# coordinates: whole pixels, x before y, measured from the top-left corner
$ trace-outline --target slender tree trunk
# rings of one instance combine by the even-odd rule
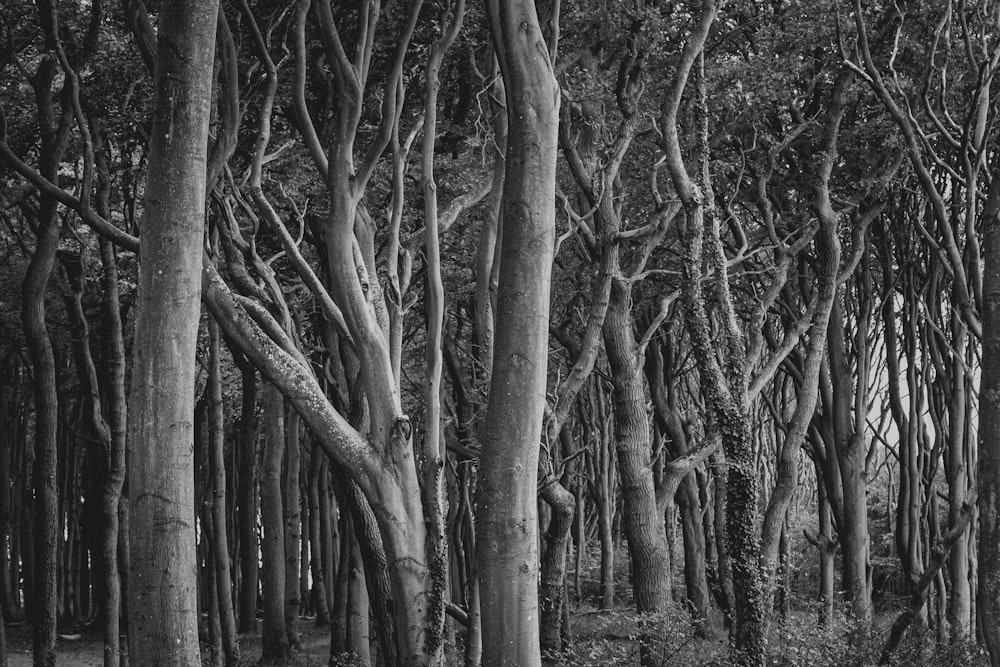
[[[242,404],[238,427],[238,445],[236,449],[238,462],[237,515],[240,571],[238,627],[239,633],[255,633],[257,628],[256,620],[259,578],[259,568],[257,518],[258,501],[257,490],[257,373],[254,367],[237,352],[234,356],[238,361],[242,379]]]
[[[503,235],[497,303],[493,372],[483,436],[478,493],[478,527],[477,546],[482,614],[484,665],[540,665],[537,588],[538,573],[536,475],[545,396],[550,282],[555,222],[554,203],[559,94],[533,2],[488,0],[487,13],[505,84],[509,124],[503,204]]]
[[[966,327],[958,312],[952,314],[952,338],[954,348],[951,352],[951,395],[948,402],[949,431],[945,470],[948,482],[948,526],[954,527],[961,518],[962,507],[969,489],[969,447],[971,439],[967,431],[968,424],[967,413],[968,407],[967,382],[964,364],[968,339]],[[969,576],[969,533],[962,533],[955,542],[948,560],[948,570],[951,588],[948,604],[947,618],[952,638],[959,641],[966,641],[972,628],[971,586]]]
[[[125,626],[122,607],[123,594],[122,577],[125,571],[119,565],[120,556],[118,547],[124,482],[126,475],[126,447],[127,413],[125,387],[126,362],[118,284],[117,260],[115,250],[111,242],[100,238],[99,243],[104,275],[102,281],[105,316],[105,366],[107,381],[107,393],[104,404],[110,435],[107,477],[103,488],[102,509],[101,553],[104,565],[103,574],[104,667],[119,667],[122,663],[121,629]],[[103,166],[103,153],[98,150],[98,162],[101,181],[97,200],[98,212],[107,218],[110,212],[107,197],[110,186],[108,170]]]
[[[35,414],[34,465],[31,471],[34,502],[32,507],[34,552],[31,556],[32,565],[26,573],[34,574],[31,589],[25,593],[31,602],[29,618],[33,625],[33,644],[34,664],[41,667],[54,666],[57,613],[57,553],[59,540],[57,462],[58,402],[55,359],[46,324],[45,296],[58,248],[61,226],[57,202],[48,196],[40,195],[35,251],[26,271],[22,288],[22,318],[26,345],[33,373]],[[58,167],[65,149],[64,129],[56,127],[48,92],[57,67],[54,56],[49,55],[42,62],[34,79],[42,140],[40,160],[42,174],[58,184]]]
[[[564,590],[568,544],[573,521],[575,505],[573,496],[561,484],[555,483],[548,486],[540,491],[541,498],[551,507],[552,513],[545,535],[545,546],[541,560],[542,577],[539,586],[539,594],[541,605],[540,645],[544,655],[550,660],[555,660],[560,652],[568,648],[564,641],[562,629],[564,616],[569,615],[569,610],[564,607]]]
[[[823,481],[821,466],[816,464],[819,532],[816,546],[819,554],[819,569],[820,575],[818,597],[819,604],[818,617],[818,625],[822,628],[832,627],[834,608],[834,557],[837,550],[837,546],[832,537],[833,529],[832,512],[830,504],[827,498],[826,487]]]
[[[25,337],[33,369],[35,397],[35,460],[32,474],[34,493],[34,531],[36,564],[32,605],[33,642],[34,664],[43,667],[55,666],[55,637],[57,617],[57,554],[59,538],[57,471],[57,446],[58,404],[55,360],[45,322],[45,295],[60,237],[60,223],[54,201],[43,200],[39,221],[36,249],[25,276],[23,295],[23,318]]]
[[[687,598],[693,614],[699,636],[708,639],[713,635],[708,615],[710,607],[710,598],[706,568],[706,549],[702,506],[699,497],[697,483],[692,472],[682,480],[678,489],[677,505],[680,512],[684,546],[684,569]]]
[[[359,663],[364,667],[368,667],[372,664],[370,645],[369,608],[369,597],[366,581],[366,572],[357,540],[352,540],[353,547],[351,552],[348,597],[348,619],[346,648],[348,652],[355,654]]]
[[[843,556],[843,583],[850,615],[865,626],[871,622],[873,613],[867,577],[869,536],[867,521],[867,481],[865,473],[865,450],[862,435],[854,432],[851,416],[851,407],[854,403],[851,374],[846,355],[842,307],[838,299],[832,307],[828,336],[829,342],[828,350],[833,391],[833,430],[843,492],[843,520],[839,527]]]
[[[210,476],[209,488],[213,498],[211,505],[212,541],[211,552],[214,559],[214,581],[216,589],[216,603],[218,608],[221,640],[227,667],[236,667],[240,661],[240,652],[233,604],[231,566],[226,520],[227,514],[226,492],[227,488],[224,447],[224,424],[221,355],[221,338],[217,323],[210,318],[208,323],[209,335],[209,374],[207,391],[208,397],[209,462]]]
[[[262,564],[262,595],[264,611],[263,620],[261,664],[282,664],[288,659],[290,650],[285,624],[285,577],[284,538],[281,487],[281,472],[282,456],[285,448],[284,401],[280,392],[268,382],[263,389],[265,444],[261,478],[261,518],[263,537],[261,545]]]
[[[316,616],[316,625],[326,627],[330,622],[330,603],[327,593],[326,579],[327,573],[324,563],[324,532],[322,522],[328,519],[321,510],[321,493],[325,494],[326,490],[321,483],[325,467],[328,463],[325,455],[318,445],[314,445],[310,455],[308,493],[309,562],[312,581],[311,599]]]
[[[197,617],[193,479],[193,453],[194,375],[200,305],[206,176],[205,168],[212,71],[218,6],[214,0],[182,0],[160,8],[154,112],[144,211],[138,316],[135,335],[135,357],[130,400],[129,439],[132,445],[129,473],[131,523],[130,586],[130,654],[136,665],[200,666]]]
[[[300,515],[300,419],[298,413],[292,410],[287,413],[286,424],[286,447],[283,503],[284,523],[285,626],[290,648],[297,649],[301,648],[301,642],[298,632],[298,620],[300,609],[299,579],[301,526]]]

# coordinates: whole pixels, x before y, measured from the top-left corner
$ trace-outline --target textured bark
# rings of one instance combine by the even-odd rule
[[[612,378],[615,422],[615,442],[623,505],[622,517],[630,554],[633,594],[639,613],[666,611],[671,599],[670,578],[663,575],[670,569],[670,557],[663,517],[657,506],[651,459],[652,451],[650,416],[647,407],[649,393],[633,332],[629,305],[631,301],[630,289],[623,280],[616,278],[611,287],[610,304],[604,324],[605,344]]]
[[[983,352],[981,372],[979,419],[979,454],[977,475],[979,519],[978,534],[978,575],[977,607],[979,623],[992,667],[1000,667],[1000,219],[997,212],[1000,207],[1000,180],[995,169],[994,176],[982,222],[984,243],[983,304]]]
[[[129,440],[132,446],[129,470],[131,547],[129,596],[130,660],[139,665],[200,665],[197,619],[193,478],[193,412],[195,356],[200,305],[206,161],[212,66],[214,56],[217,1],[182,0],[160,9],[153,125],[144,209],[139,306],[134,345],[135,357],[130,399]]]
[[[556,479],[538,493],[551,509],[551,517],[544,537],[545,545],[540,564],[541,576],[539,587],[539,595],[541,607],[540,644],[543,655],[552,660],[559,652],[568,648],[563,631],[564,620],[569,614],[569,609],[564,607],[564,594],[568,543],[574,516],[575,498]]]
[[[538,573],[536,475],[545,395],[550,281],[555,225],[554,203],[559,94],[533,3],[526,1],[486,2],[491,31],[505,83],[509,128],[503,201],[503,234],[497,302],[494,365],[482,442],[477,522],[477,547],[482,615],[484,664],[529,667],[540,664],[537,589]]]

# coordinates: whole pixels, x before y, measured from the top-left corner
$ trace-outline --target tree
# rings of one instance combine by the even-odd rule
[[[193,476],[194,374],[200,304],[208,132],[218,3],[213,0],[182,0],[161,8],[157,46],[154,111],[141,240],[142,257],[132,385],[129,400],[129,440],[132,444],[129,465],[131,551],[129,598],[130,658],[135,664],[200,666],[197,614]]]
[[[484,665],[540,665],[538,625],[536,474],[545,395],[551,265],[555,230],[554,205],[559,93],[533,2],[489,0],[486,6],[493,42],[504,79],[509,124],[502,209],[502,244],[496,305],[492,376],[480,458],[477,519],[477,549],[482,615]]]

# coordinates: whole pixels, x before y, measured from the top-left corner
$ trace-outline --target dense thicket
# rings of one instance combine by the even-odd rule
[[[703,0],[699,2],[202,0],[180,2],[9,0],[0,8],[0,493],[0,606],[6,626],[31,628],[35,664],[56,664],[58,628],[96,627],[106,664],[285,664],[298,660],[316,623],[332,664],[509,665],[604,663],[752,665],[1000,661],[1000,188],[994,75],[1000,67],[1000,4],[991,1]]]

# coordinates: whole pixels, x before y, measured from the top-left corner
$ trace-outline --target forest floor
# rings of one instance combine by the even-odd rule
[[[720,621],[712,623],[712,637],[698,637],[688,615],[680,609],[652,618],[642,620],[624,604],[605,610],[599,610],[585,603],[572,606],[572,640],[569,650],[550,663],[566,667],[586,666],[617,667],[639,665],[644,651],[650,664],[665,667],[725,667],[730,664],[726,634]],[[770,633],[767,665],[778,667],[864,667],[877,664],[880,650],[895,614],[879,614],[873,631],[858,639],[840,629],[824,630],[816,627],[814,613],[798,608],[786,624],[773,624]],[[906,641],[888,664],[897,666],[962,667],[986,667],[987,661],[980,648],[968,645],[938,645],[926,635],[921,642]],[[62,667],[91,667],[102,664],[102,646],[99,633],[90,628],[75,632],[61,632],[57,643],[58,665]],[[293,664],[302,667],[327,666],[329,658],[329,630],[315,626],[311,618],[302,618],[300,624],[302,648]],[[9,667],[28,667],[32,664],[30,627],[21,625],[7,628]],[[259,637],[241,635],[242,665],[255,665],[261,653]],[[460,637],[457,645],[450,647],[448,665],[462,665]],[[210,665],[207,645],[203,645],[203,665]],[[350,660],[339,664],[350,665]]]

